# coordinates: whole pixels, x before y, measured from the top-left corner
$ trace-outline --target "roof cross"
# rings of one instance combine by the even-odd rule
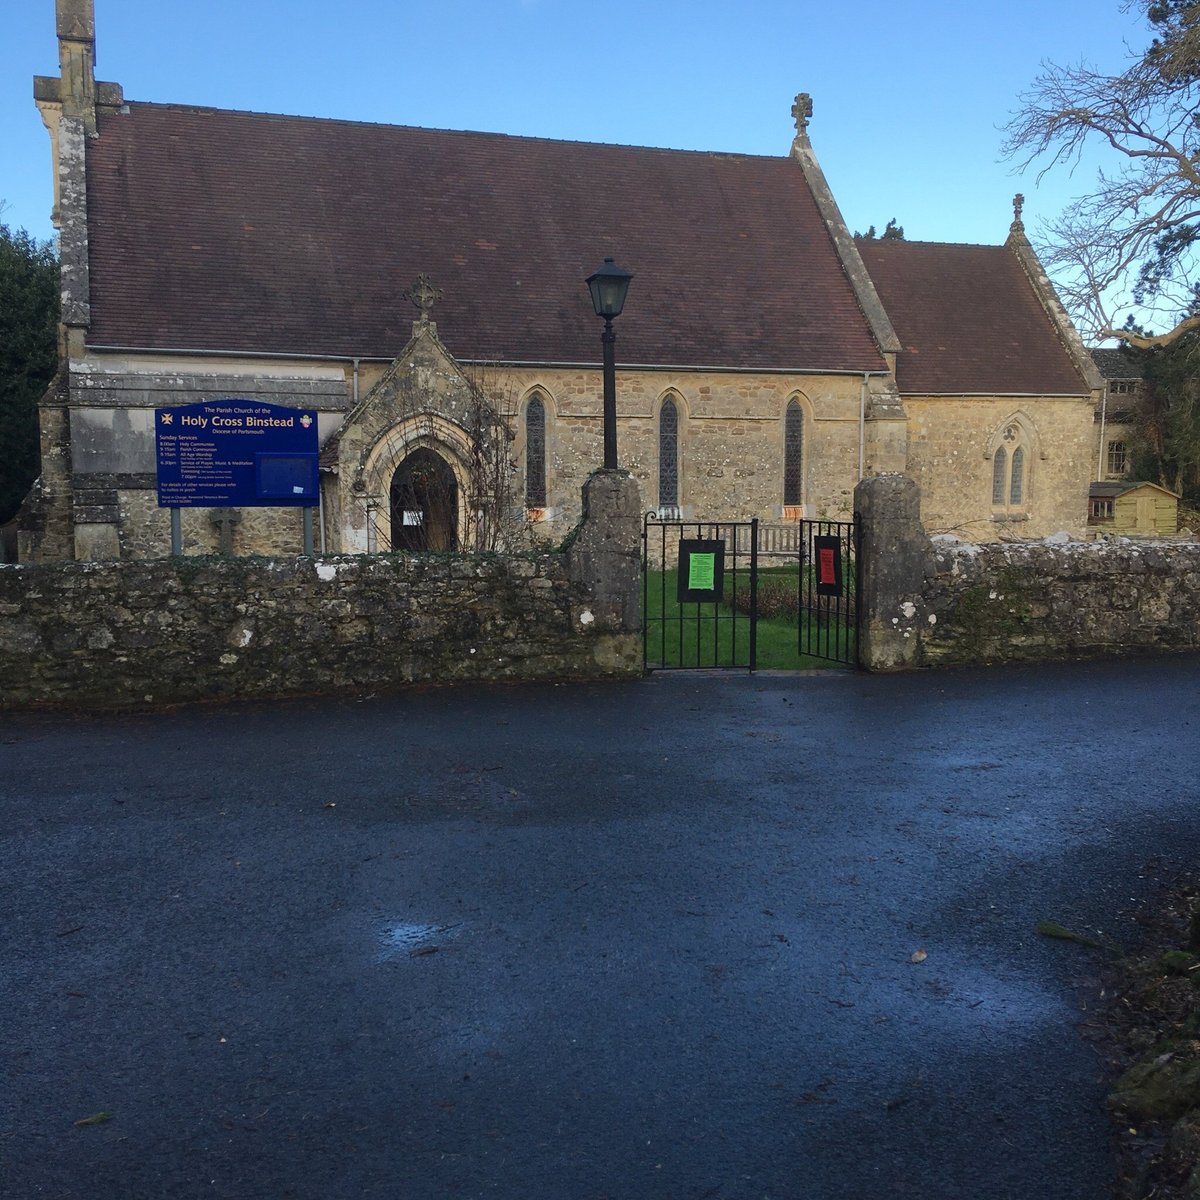
[[[797,134],[804,134],[807,129],[807,125],[813,114],[813,106],[811,94],[801,93],[796,96],[791,112],[795,122]]]
[[[1022,232],[1024,229],[1022,217],[1022,213],[1025,199],[1022,193],[1017,193],[1013,199],[1013,207],[1014,217],[1011,228],[1012,232]]]
[[[433,285],[429,275],[425,273],[420,273],[413,287],[402,293],[403,297],[409,300],[418,310],[422,321],[427,321],[433,306],[443,295],[443,291]]]

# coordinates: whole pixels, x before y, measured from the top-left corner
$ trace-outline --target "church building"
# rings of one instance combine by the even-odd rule
[[[653,149],[296,117],[127,100],[119,84],[96,81],[93,0],[56,0],[61,74],[34,79],[35,99],[51,137],[62,268],[62,371],[40,406],[43,472],[18,517],[22,560],[144,558],[171,552],[170,513],[156,503],[155,410],[231,398],[315,412],[321,441],[316,545],[330,554],[557,543],[578,520],[582,481],[603,462],[601,337],[584,281],[607,256],[634,274],[625,311],[616,322],[618,462],[637,478],[646,509],[691,520],[846,518],[863,474],[904,471],[919,482],[925,528],[986,542],[1084,530],[1098,443],[1093,415],[1104,385],[1024,235],[1019,198],[1003,244],[980,246],[852,238],[811,147],[809,96],[796,97],[791,151],[776,157]],[[184,552],[298,553],[305,542],[297,508],[183,509]]]

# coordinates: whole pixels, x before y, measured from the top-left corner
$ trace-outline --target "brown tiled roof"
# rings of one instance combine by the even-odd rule
[[[897,381],[902,394],[954,394],[1077,395],[1090,392],[1014,254],[1005,247],[858,239],[858,248],[903,346],[897,365]]]
[[[1140,380],[1145,379],[1145,354],[1134,351],[1123,346],[1116,348],[1094,348],[1090,350],[1092,358],[1104,379],[1121,381]]]
[[[443,341],[459,359],[598,363],[601,331],[582,280],[609,254],[636,275],[618,330],[619,363],[859,370],[880,369],[882,362],[797,163],[790,159],[632,148],[134,103],[126,113],[100,116],[98,139],[88,148],[92,321],[88,341],[97,346],[227,350],[389,358],[407,342],[415,312],[400,296],[425,271],[445,294],[432,313]]]
[[[1089,497],[1100,499],[1116,498],[1131,491],[1146,487],[1152,488],[1177,499],[1181,498],[1180,493],[1176,493],[1150,481],[1102,481],[1090,483],[1089,488]]]

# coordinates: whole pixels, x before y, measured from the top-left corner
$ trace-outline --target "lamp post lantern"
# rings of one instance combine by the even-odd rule
[[[602,336],[603,358],[603,403],[604,469],[617,469],[615,362],[615,335],[612,322],[621,313],[633,274],[616,265],[612,258],[605,258],[603,264],[586,280],[596,314],[606,320]]]

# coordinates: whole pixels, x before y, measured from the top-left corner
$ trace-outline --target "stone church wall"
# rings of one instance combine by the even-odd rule
[[[669,395],[679,411],[678,504],[687,519],[783,519],[784,414],[789,400],[797,399],[803,411],[803,515],[809,518],[848,519],[858,467],[862,376],[673,370],[617,370],[619,461],[638,480],[647,508],[658,507],[659,411]],[[156,507],[152,408],[236,396],[317,408],[324,443],[352,406],[353,380],[349,364],[195,359],[166,360],[96,355],[71,375],[71,474],[77,547],[98,559],[164,557],[170,553],[169,515]],[[535,390],[543,398],[546,416],[546,506],[529,527],[534,540],[545,545],[561,540],[579,518],[579,488],[603,458],[600,371],[461,364],[462,373],[490,400],[510,428],[512,515],[525,518],[525,407]],[[240,511],[233,544],[237,554],[288,554],[302,550],[299,514]],[[214,554],[220,541],[208,509],[182,513],[185,554]],[[366,549],[338,544],[345,500],[329,488],[325,510],[326,544],[333,551]],[[357,392],[365,398],[384,377],[387,364],[362,363]],[[344,443],[342,473],[350,478],[356,453],[368,451],[350,439]]]
[[[848,519],[861,455],[868,476],[875,468],[882,423],[870,401],[862,426],[863,376],[661,369],[618,369],[618,461],[638,479],[647,508],[659,507],[659,414],[668,396],[678,412],[678,498],[681,515],[690,520],[791,519],[783,510],[785,411],[793,398],[803,411],[802,514],[807,519]],[[356,395],[366,397],[385,375],[387,364],[361,363],[356,388],[350,364],[191,359],[175,361],[97,355],[70,373],[70,464],[64,475],[74,533],[74,549],[66,550],[46,517],[21,559],[162,557],[170,553],[169,516],[157,508],[154,489],[153,407],[240,395],[317,409],[323,444],[341,425]],[[907,472],[922,483],[922,516],[928,529],[980,541],[1042,537],[1061,530],[1083,535],[1096,436],[1090,400],[1080,397],[905,397],[897,408],[907,444],[897,451]],[[453,366],[492,403],[511,431],[509,486],[503,509],[541,545],[561,540],[579,517],[579,487],[603,457],[600,374],[597,370],[467,364]],[[354,522],[358,495],[347,490],[359,460],[373,454],[383,418],[400,421],[401,410],[378,413],[368,430],[343,430],[337,477],[325,474],[324,544],[332,553],[378,549]],[[992,513],[991,445],[1013,418],[1024,420],[1029,436],[1027,501],[1017,515]],[[232,541],[236,554],[288,554],[302,550],[300,519],[296,513],[240,512]],[[525,512],[526,406],[536,391],[545,410],[546,505],[530,515]],[[185,554],[209,554],[220,547],[212,512],[183,512]],[[376,481],[370,496],[376,512],[387,512],[387,484]],[[404,401],[414,413],[423,401],[420,394]]]
[[[922,521],[930,534],[949,533],[971,541],[987,542],[1040,538],[1062,531],[1082,537],[1086,523],[1088,488],[1095,462],[1093,408],[1090,398],[905,397],[909,423],[908,474],[921,482]],[[1032,436],[1026,505],[1017,518],[991,513],[992,483],[991,448],[1004,426],[1019,414],[1026,414]]]
[[[789,399],[798,399],[804,412],[804,516],[846,520],[851,513],[853,483],[857,476],[861,376],[852,376],[683,371],[617,371],[619,463],[638,479],[647,508],[658,507],[659,411],[668,395],[676,404],[679,418],[678,500],[687,519],[781,519],[783,515],[784,416]],[[582,480],[602,457],[601,395],[598,371],[498,368],[482,373],[481,384],[508,419],[515,436],[511,454],[517,466],[518,496],[524,494],[525,433],[522,420],[525,404],[535,388],[547,401],[547,523],[553,532],[573,522],[572,500]]]

